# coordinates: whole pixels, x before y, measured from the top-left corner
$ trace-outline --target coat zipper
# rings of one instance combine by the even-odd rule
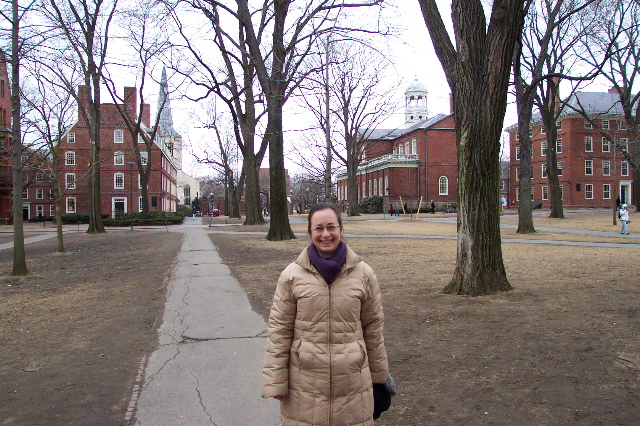
[[[332,303],[333,305],[332,296],[332,286],[328,284],[329,300],[329,317],[328,332],[329,336],[328,340],[329,346],[328,350],[329,354],[329,370],[330,378],[329,382],[330,384],[329,407],[329,425],[333,425],[333,407],[334,389],[333,378],[332,347],[333,349],[332,340],[333,310]]]

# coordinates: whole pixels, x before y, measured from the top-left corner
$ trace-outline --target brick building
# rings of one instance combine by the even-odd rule
[[[6,58],[5,53],[0,50],[0,154],[0,223],[5,224],[10,223],[12,219],[12,193],[13,181],[11,161],[11,100]]]
[[[558,130],[556,145],[561,193],[564,207],[585,208],[612,208],[615,204],[615,199],[619,195],[622,202],[632,202],[633,180],[633,171],[618,148],[604,137],[598,129],[601,128],[611,133],[620,147],[626,147],[628,143],[628,132],[618,94],[614,89],[607,93],[577,92],[566,101],[567,105],[555,124]],[[532,203],[542,203],[543,208],[550,208],[550,198],[546,168],[546,153],[547,147],[546,132],[538,113],[532,120],[530,131],[532,138]],[[509,205],[516,208],[519,203],[519,189],[520,145],[517,136],[517,124],[507,128],[510,139],[510,152]],[[589,117],[595,121],[595,126],[573,110],[570,106],[577,108],[583,106]]]
[[[142,210],[142,201],[139,176],[135,161],[132,136],[115,104],[101,104],[100,136],[101,140],[101,183],[101,212],[112,217],[116,211],[127,212],[137,212]],[[79,112],[78,119],[64,135],[60,145],[61,149],[60,179],[63,187],[63,212],[70,214],[78,213],[85,214],[89,212],[89,201],[88,178],[90,154],[90,141],[88,127]],[[155,140],[149,158],[147,158],[146,149],[141,149],[144,163],[151,162],[151,172],[148,185],[149,207],[150,211],[175,211],[177,202],[177,170],[171,147],[167,146],[160,137]],[[137,115],[137,95],[136,88],[124,87],[125,108]],[[80,86],[78,90],[80,102],[87,108],[88,102],[88,86]],[[143,120],[143,131],[149,133],[150,111],[146,105]]]
[[[457,202],[457,161],[455,123],[453,114],[438,114],[428,119],[426,87],[416,80],[405,90],[405,129],[379,129],[363,131],[366,138],[364,145],[364,159],[357,171],[358,202],[365,198],[376,195],[382,197],[385,208],[392,204],[400,203],[400,199],[410,207],[416,207],[421,199],[424,208],[433,200],[438,207],[449,202]],[[345,204],[347,200],[347,177],[345,172],[337,176],[337,196],[340,203]]]

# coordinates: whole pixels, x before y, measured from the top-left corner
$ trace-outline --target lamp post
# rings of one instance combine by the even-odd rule
[[[133,204],[133,170],[133,166],[136,164],[133,162],[127,162],[130,167],[130,205],[129,209],[130,219],[130,230],[133,231],[133,210],[132,212]]]

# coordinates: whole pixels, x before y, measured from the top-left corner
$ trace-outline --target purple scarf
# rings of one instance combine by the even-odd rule
[[[340,241],[333,255],[329,258],[324,258],[318,255],[317,251],[313,243],[308,246],[307,250],[310,262],[317,270],[327,283],[329,286],[337,278],[346,260],[347,248],[346,244],[344,242]]]

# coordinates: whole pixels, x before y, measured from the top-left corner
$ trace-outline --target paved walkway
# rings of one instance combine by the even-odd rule
[[[186,218],[186,227],[181,229],[185,234],[183,245],[169,283],[163,323],[159,330],[159,347],[149,358],[144,383],[138,400],[136,418],[136,425],[169,425],[268,426],[277,424],[279,408],[277,400],[261,398],[261,375],[267,326],[262,317],[252,311],[246,295],[235,278],[231,276],[229,268],[223,264],[212,242],[199,224],[200,218]]]

